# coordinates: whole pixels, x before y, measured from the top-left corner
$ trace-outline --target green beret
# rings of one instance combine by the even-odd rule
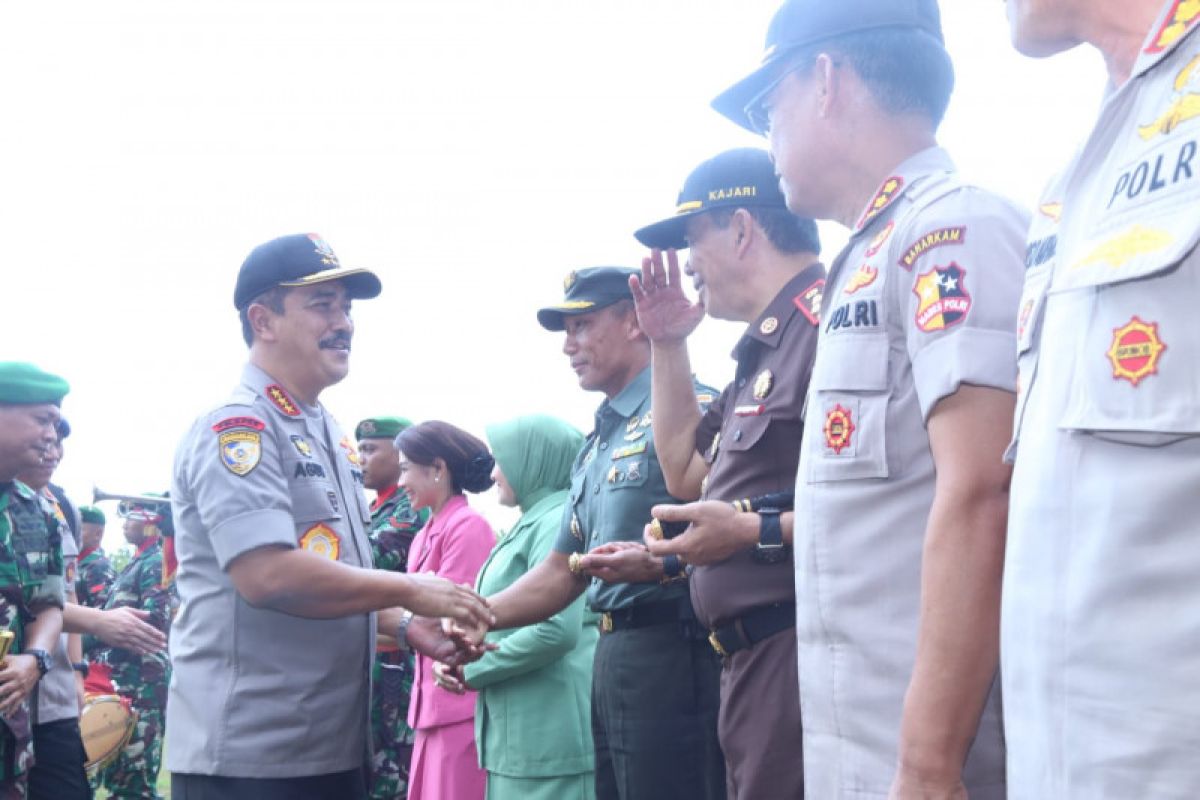
[[[45,372],[31,364],[22,362],[0,362],[0,404],[39,404],[50,403],[60,405],[63,397],[69,392],[69,385],[63,378]]]
[[[380,438],[393,439],[402,431],[412,425],[410,420],[399,417],[376,417],[362,420],[355,428],[355,436],[358,441],[369,438]]]
[[[93,506],[80,506],[79,511],[82,522],[104,525],[106,522],[105,516],[100,508]]]

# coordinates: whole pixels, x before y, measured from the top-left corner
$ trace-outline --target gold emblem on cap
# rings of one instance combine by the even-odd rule
[[[764,335],[769,335],[775,332],[778,328],[779,322],[776,317],[772,316],[763,320],[760,325],[760,333]]]
[[[564,291],[569,291],[574,284],[578,281],[577,271],[572,270],[564,279],[563,284]]]
[[[764,369],[756,378],[753,389],[753,395],[756,400],[764,400],[770,393],[773,387],[774,378],[772,372],[768,369]]]

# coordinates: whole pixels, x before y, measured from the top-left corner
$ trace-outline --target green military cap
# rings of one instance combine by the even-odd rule
[[[561,303],[540,309],[537,313],[538,322],[546,329],[552,331],[562,331],[565,327],[564,317],[593,312],[626,299],[632,299],[632,293],[629,287],[629,277],[638,273],[635,269],[618,267],[593,267],[570,272],[564,281],[564,297]]]
[[[393,439],[402,431],[412,425],[410,420],[400,417],[376,417],[362,420],[355,428],[355,435],[357,440],[372,438],[380,438]]]
[[[80,516],[82,521],[88,523],[93,523],[103,525],[107,522],[102,510],[95,506],[80,506],[79,509]]]
[[[51,403],[59,406],[63,398],[69,391],[69,385],[63,378],[43,371],[31,364],[23,362],[0,362],[0,404],[36,404]]]

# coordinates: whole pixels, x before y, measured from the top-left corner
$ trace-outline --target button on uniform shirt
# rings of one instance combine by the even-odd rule
[[[701,498],[727,501],[793,490],[802,430],[801,413],[812,367],[826,269],[815,263],[788,282],[758,319],[751,323],[732,354],[738,363],[735,377],[704,415],[696,433],[696,446],[710,466]],[[711,629],[725,624],[757,606],[794,601],[794,570],[791,558],[773,565],[755,562],[752,550],[745,550],[718,564],[693,568],[691,579],[692,602],[701,623]]]
[[[169,642],[173,669],[167,713],[168,770],[175,772],[258,778],[283,778],[345,771],[363,765],[366,754],[369,678],[374,642],[374,615],[363,614],[333,619],[309,619],[248,605],[236,590],[226,570],[234,558],[261,546],[303,547],[315,555],[357,567],[372,567],[366,530],[369,517],[356,448],[322,406],[306,407],[294,400],[263,371],[249,364],[229,402],[198,418],[177,451],[172,493],[179,567],[176,580],[181,604]]]
[[[914,663],[919,620],[922,549],[936,481],[926,422],[935,404],[965,384],[1015,391],[1014,327],[1022,277],[1027,216],[1013,205],[960,181],[946,152],[933,148],[911,156],[882,184],[829,272],[808,401],[796,488],[795,549],[799,661],[806,791],[818,798],[886,797],[895,771],[903,701]],[[972,800],[1004,798],[1004,756],[998,690],[992,691],[963,772]]]
[[[1166,2],[1127,83],[1107,97],[1093,131],[1066,171],[1050,185],[1034,217],[1027,253],[1028,272],[1019,315],[1020,376],[1013,484],[1003,601],[1002,656],[1011,798],[1195,798],[1200,788],[1200,637],[1196,622],[1200,609],[1200,296],[1200,40],[1196,4]]]
[[[651,372],[647,367],[615,397],[602,403],[595,415],[595,427],[572,467],[572,481],[562,527],[554,547],[560,553],[584,553],[604,543],[616,541],[641,541],[645,525],[651,520],[650,509],[657,504],[675,504],[681,502],[668,493],[654,447],[651,408]],[[596,611],[611,611],[643,603],[664,601],[685,596],[688,587],[678,584],[664,586],[653,584],[611,584],[593,578],[588,591],[588,603]],[[697,399],[703,409],[715,399],[717,392],[710,387],[694,382]]]

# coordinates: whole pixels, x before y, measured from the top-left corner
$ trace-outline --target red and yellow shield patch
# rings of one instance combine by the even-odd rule
[[[1144,378],[1157,373],[1157,366],[1162,353],[1167,347],[1160,337],[1157,323],[1148,323],[1134,316],[1129,323],[1114,330],[1113,339],[1107,354],[1113,369],[1113,377],[1117,380],[1126,380],[1136,387]]]

